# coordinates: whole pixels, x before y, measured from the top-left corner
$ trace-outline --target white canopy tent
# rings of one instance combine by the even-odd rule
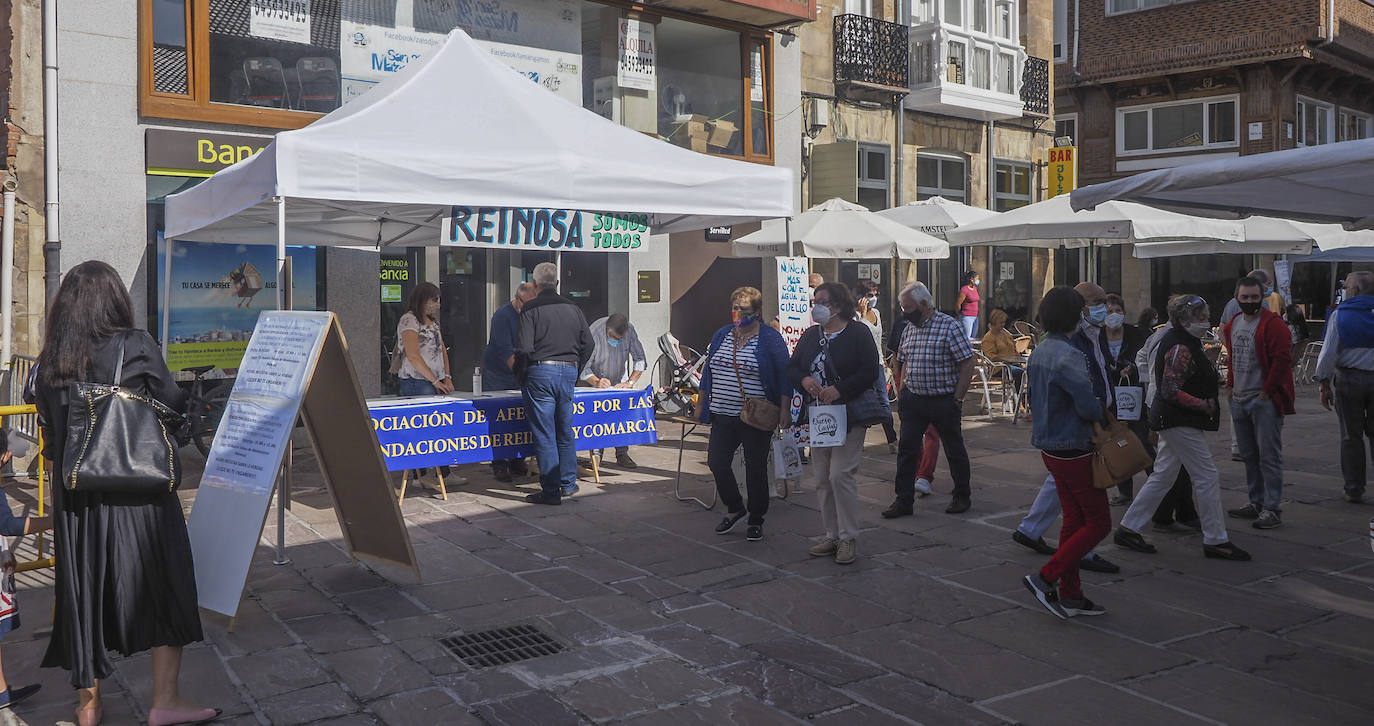
[[[653,232],[667,232],[789,216],[794,212],[791,170],[714,157],[680,148],[610,121],[565,100],[514,71],[471,40],[462,30],[453,30],[441,48],[306,128],[280,133],[262,152],[221,172],[200,185],[166,199],[166,239],[278,245],[278,307],[282,301],[286,243],[380,247],[440,245],[441,221],[452,205],[646,214]]]
[[[1266,215],[1312,222],[1340,223],[1351,229],[1374,227],[1374,139],[1363,139],[1226,159],[1146,172],[1072,191],[1071,197],[1074,210],[1090,209],[1112,200],[1127,200],[1172,208],[1208,210],[1239,216]]]
[[[943,259],[949,257],[949,245],[943,240],[883,217],[863,206],[837,198],[833,198],[811,208],[794,218],[786,225],[770,225],[733,241],[733,254],[742,257],[788,256],[792,253],[791,241],[800,242],[804,256],[823,258],[889,258],[895,255],[903,259]]]
[[[1065,194],[1047,200],[1008,211],[988,219],[959,227],[946,235],[952,246],[1010,244],[1008,245],[1054,248],[1081,248],[1099,244],[1115,244],[1173,240],[1224,241],[1239,242],[1245,239],[1242,225],[1235,221],[1204,219],[1126,202],[1108,202],[1091,211],[1073,212]]]

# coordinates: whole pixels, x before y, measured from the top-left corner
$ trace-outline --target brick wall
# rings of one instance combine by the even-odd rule
[[[1079,42],[1079,70],[1085,80],[1100,80],[1224,64],[1228,61],[1294,51],[1319,37],[1324,16],[1323,0],[1268,0],[1240,3],[1233,0],[1198,0],[1141,11],[1108,16],[1105,11],[1106,0],[1082,0],[1080,12],[1082,30]],[[1364,7],[1362,15],[1369,16],[1371,8],[1358,0],[1337,0]],[[1073,30],[1070,26],[1068,37],[1072,45]],[[1071,8],[1068,21],[1072,27],[1073,15]],[[1067,74],[1061,74],[1062,81],[1068,82]]]

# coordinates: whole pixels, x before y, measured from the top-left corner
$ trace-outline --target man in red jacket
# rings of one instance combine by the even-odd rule
[[[1244,277],[1237,284],[1235,298],[1242,312],[1222,327],[1222,338],[1231,356],[1227,372],[1227,385],[1230,390],[1230,408],[1240,453],[1245,465],[1249,503],[1242,508],[1227,510],[1231,517],[1253,520],[1254,528],[1271,529],[1281,525],[1281,503],[1283,479],[1282,450],[1282,425],[1284,416],[1293,414],[1295,394],[1292,370],[1291,339],[1287,326],[1279,316],[1263,307],[1263,283],[1252,277]]]

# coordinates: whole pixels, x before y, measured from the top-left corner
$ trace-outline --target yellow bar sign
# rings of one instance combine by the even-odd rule
[[[1066,147],[1056,147],[1049,149],[1048,180],[1048,198],[1068,193],[1076,188],[1077,150],[1076,145]]]

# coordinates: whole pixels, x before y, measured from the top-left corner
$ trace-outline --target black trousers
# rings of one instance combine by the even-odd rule
[[[952,394],[941,396],[918,396],[905,389],[901,393],[898,404],[901,425],[895,486],[897,499],[911,502],[915,495],[914,485],[922,454],[924,433],[929,426],[934,426],[941,439],[953,482],[953,497],[971,497],[971,467],[961,428],[961,409]]]
[[[767,470],[767,462],[771,445],[772,432],[757,429],[745,423],[737,416],[713,415],[708,446],[708,466],[714,477],[719,497],[730,513],[736,513],[746,509],[732,465],[736,451],[743,445],[745,462],[748,521],[749,525],[761,525],[768,510],[770,501]]]

